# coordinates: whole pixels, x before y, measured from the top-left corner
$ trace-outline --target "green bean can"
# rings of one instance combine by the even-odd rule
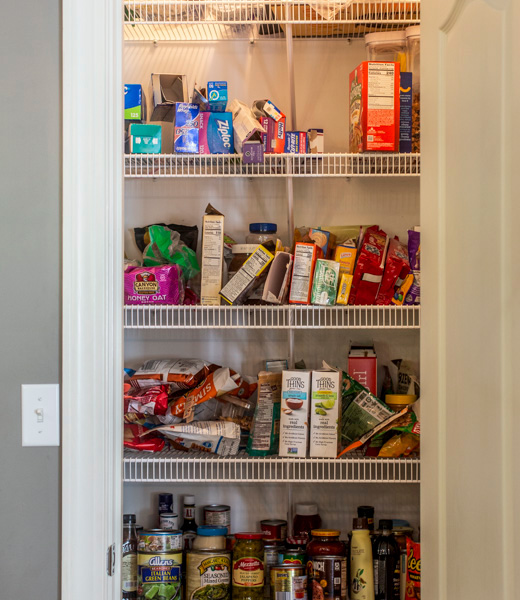
[[[182,559],[182,551],[173,551],[157,553],[139,551],[137,560],[138,564],[138,596],[139,600],[154,600],[158,598],[162,600],[180,600],[182,591],[181,579]]]
[[[223,550],[214,551],[212,550],[190,550],[186,556],[186,595],[185,600],[230,600],[231,576],[231,553]]]
[[[235,535],[236,541],[233,551],[232,582],[232,596],[233,600],[263,600],[264,593],[265,573],[263,532],[254,532],[250,533],[238,533]]]

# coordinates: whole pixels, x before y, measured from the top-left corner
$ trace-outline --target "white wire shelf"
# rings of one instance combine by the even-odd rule
[[[186,453],[170,450],[152,454],[125,450],[124,455],[124,482],[266,482],[362,482],[385,483],[420,483],[420,458],[404,458],[390,459],[368,458],[356,453],[349,454],[337,459],[289,458],[275,456],[263,457],[250,457],[242,450],[237,456],[224,458],[204,453]]]
[[[124,0],[124,36],[127,41],[147,41],[254,40],[284,39],[288,25],[292,26],[292,37],[304,39],[330,39],[363,37],[365,33],[398,29],[420,23],[420,0],[396,0],[392,1],[378,0],[276,0],[269,2],[254,0]]]
[[[125,154],[125,178],[210,177],[329,177],[387,177],[420,176],[420,154],[382,153],[352,154],[336,153],[332,154],[313,155],[277,154],[265,155],[264,162],[257,164],[243,163],[240,155],[194,155],[172,154]]]
[[[340,329],[420,329],[420,306],[336,306],[332,307],[287,305],[281,306],[191,306],[158,305],[154,306],[124,306],[124,327],[128,329]]]

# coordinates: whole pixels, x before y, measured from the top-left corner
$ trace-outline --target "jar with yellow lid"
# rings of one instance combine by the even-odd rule
[[[311,533],[312,538],[307,547],[306,551],[308,556],[344,556],[346,552],[345,544],[339,539],[340,531],[331,529],[313,529]]]
[[[403,409],[406,408],[416,402],[417,398],[417,395],[405,394],[387,394],[385,397],[385,402],[390,408],[396,412],[398,412]]]

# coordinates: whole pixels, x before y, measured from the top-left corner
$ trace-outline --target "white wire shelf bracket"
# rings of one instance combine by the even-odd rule
[[[351,177],[387,177],[420,176],[420,154],[392,153],[378,153],[356,154],[333,153],[320,155],[276,154],[265,155],[263,163],[255,164],[244,163],[240,155],[131,154],[125,154],[125,178],[164,178],[179,177],[190,178],[235,177],[251,178],[256,177]]]
[[[235,457],[220,457],[204,453],[187,453],[169,450],[153,454],[124,450],[124,482],[269,482],[362,482],[385,483],[420,483],[420,459],[415,457],[390,459],[368,458],[356,453],[346,455],[338,459],[288,458],[275,456],[263,457],[250,457],[243,450]]]
[[[292,37],[302,39],[347,39],[363,37],[365,33],[400,29],[420,22],[420,0],[327,0],[276,0],[269,2],[254,0],[124,0],[124,36],[126,41],[158,41],[241,40],[284,39],[287,26],[292,25]]]
[[[129,329],[344,329],[420,329],[420,306],[336,306],[332,307],[288,305],[280,306],[183,306],[169,305],[139,306],[124,306],[124,328]]]

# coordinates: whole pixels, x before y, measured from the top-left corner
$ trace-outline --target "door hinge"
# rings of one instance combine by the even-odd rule
[[[116,560],[115,544],[113,544],[108,547],[107,552],[107,573],[110,577],[114,574],[115,568],[115,558]]]

